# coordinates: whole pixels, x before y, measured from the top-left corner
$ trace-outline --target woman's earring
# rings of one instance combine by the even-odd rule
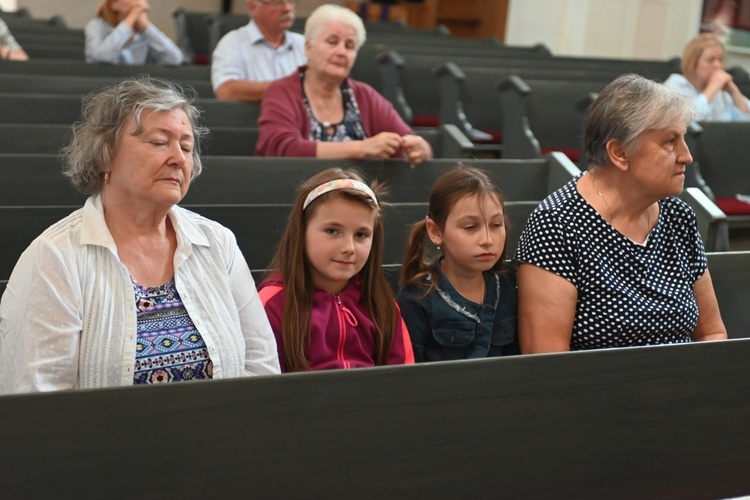
[[[440,245],[436,245],[436,249],[439,250],[441,250],[441,246]]]
[[[104,173],[104,184],[109,184],[110,178],[110,172],[108,171]]]

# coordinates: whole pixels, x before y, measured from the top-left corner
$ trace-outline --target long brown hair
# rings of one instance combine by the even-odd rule
[[[376,183],[370,186],[378,200],[378,205],[365,193],[349,189],[340,189],[326,193],[315,199],[307,208],[303,209],[304,202],[310,191],[322,184],[338,179],[350,179],[365,182],[361,174],[352,169],[331,168],[315,175],[300,186],[284,232],[274,257],[269,267],[280,274],[285,292],[282,320],[282,336],[284,347],[284,359],[287,371],[303,371],[309,368],[307,353],[310,342],[310,321],[313,302],[313,284],[309,261],[306,256],[304,245],[308,221],[323,202],[330,199],[343,198],[361,203],[376,212],[370,254],[359,275],[361,281],[362,301],[375,326],[377,333],[375,340],[375,363],[379,365],[386,364],[389,358],[398,314],[395,303],[393,291],[383,275],[381,257],[384,239],[380,208],[382,204],[380,200],[385,193],[383,186]]]
[[[463,197],[475,195],[482,198],[489,196],[497,199],[502,206],[506,231],[506,242],[509,222],[505,209],[504,197],[496,183],[482,170],[458,164],[458,167],[443,174],[435,183],[431,192],[428,210],[428,217],[443,231],[450,212]],[[399,285],[406,287],[427,280],[431,283],[424,294],[430,293],[437,285],[439,274],[437,266],[437,255],[426,259],[428,236],[426,219],[413,224],[403,258]],[[505,245],[500,257],[491,270],[498,273],[504,271]]]

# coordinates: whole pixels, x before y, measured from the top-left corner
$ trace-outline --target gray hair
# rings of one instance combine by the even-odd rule
[[[634,74],[625,74],[617,78],[605,87],[590,106],[584,132],[584,143],[591,169],[611,163],[606,147],[610,140],[617,140],[627,152],[632,153],[640,147],[640,135],[647,130],[665,128],[678,123],[688,124],[694,119],[695,113],[691,100],[680,93],[659,83]]]
[[[304,34],[306,41],[311,42],[315,40],[322,30],[325,25],[333,21],[337,21],[351,27],[355,30],[356,42],[357,51],[366,42],[366,31],[362,19],[350,9],[338,5],[330,4],[324,4],[317,8],[309,15],[305,24]]]
[[[191,180],[198,176],[202,169],[200,154],[200,141],[209,133],[207,129],[196,124],[201,111],[193,105],[195,94],[192,88],[189,95],[180,87],[170,82],[147,76],[138,76],[91,93],[83,98],[82,115],[81,120],[73,125],[73,139],[62,151],[64,158],[63,174],[68,177],[75,188],[87,194],[96,194],[101,190],[105,171],[113,159],[126,120],[132,115],[136,125],[135,135],[142,133],[142,115],[144,111],[170,111],[181,108],[186,114],[190,123],[195,144],[192,152],[193,164]]]

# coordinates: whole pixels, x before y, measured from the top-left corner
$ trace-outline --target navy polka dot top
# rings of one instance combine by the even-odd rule
[[[659,201],[660,215],[644,246],[635,243],[608,224],[577,191],[576,185],[582,173],[545,199],[531,215],[521,236],[515,259],[550,271],[569,281],[577,288],[578,297],[570,350],[590,349],[689,342],[698,320],[698,310],[692,286],[708,268],[703,243],[698,231],[695,214],[689,206],[677,198],[669,197]]]

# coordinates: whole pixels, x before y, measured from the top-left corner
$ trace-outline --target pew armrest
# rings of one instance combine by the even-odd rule
[[[474,145],[462,132],[459,127],[453,124],[441,124],[441,148],[442,146],[441,156],[445,158],[468,158],[472,156],[474,149]]]
[[[705,248],[707,252],[722,252],[729,251],[728,223],[726,215],[716,205],[712,200],[707,197],[703,191],[695,187],[687,187],[679,197],[691,206],[696,214],[700,234],[704,241]]]

